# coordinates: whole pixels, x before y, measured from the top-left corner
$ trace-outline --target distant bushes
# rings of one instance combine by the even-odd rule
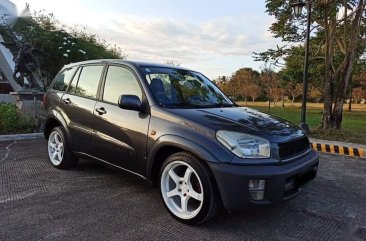
[[[4,103],[0,103],[0,135],[6,134],[27,133],[33,132],[33,124],[31,120],[25,117],[19,112],[17,107],[13,104]]]

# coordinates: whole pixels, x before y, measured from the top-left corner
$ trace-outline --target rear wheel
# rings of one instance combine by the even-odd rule
[[[68,146],[68,144],[62,127],[55,127],[51,132],[48,139],[48,150],[49,158],[53,166],[54,166],[59,169],[67,169],[73,167],[77,164],[77,160],[76,156],[72,153]]]
[[[197,224],[206,221],[215,215],[218,209],[220,200],[216,186],[212,176],[208,169],[194,156],[188,153],[183,152],[177,153],[167,158],[162,167],[160,175],[160,187],[161,195],[167,209],[176,219],[189,224]]]

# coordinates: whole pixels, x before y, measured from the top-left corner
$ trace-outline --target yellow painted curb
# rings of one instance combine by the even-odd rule
[[[365,154],[366,154],[364,149],[360,148],[349,147],[336,145],[328,144],[315,143],[311,143],[311,147],[315,150],[321,152],[336,154],[345,155],[345,156],[362,157],[366,157]]]

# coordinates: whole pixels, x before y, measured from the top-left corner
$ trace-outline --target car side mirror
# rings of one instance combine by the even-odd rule
[[[118,102],[118,106],[123,109],[140,111],[141,109],[142,111],[142,103],[139,97],[135,95],[121,95],[119,98]]]

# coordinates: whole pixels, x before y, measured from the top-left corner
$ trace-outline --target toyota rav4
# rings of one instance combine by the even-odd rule
[[[58,73],[44,97],[45,112],[44,135],[47,140],[49,158],[53,166],[59,169],[66,169],[76,166],[78,158],[88,158],[113,168],[121,169],[136,175],[159,187],[162,199],[169,213],[177,219],[188,224],[196,224],[204,222],[214,216],[221,206],[230,211],[237,211],[281,202],[297,195],[316,175],[318,167],[318,155],[310,147],[308,138],[300,128],[286,121],[250,108],[239,106],[230,100],[220,89],[201,73],[180,67],[159,64],[118,60],[94,60],[67,65]]]

